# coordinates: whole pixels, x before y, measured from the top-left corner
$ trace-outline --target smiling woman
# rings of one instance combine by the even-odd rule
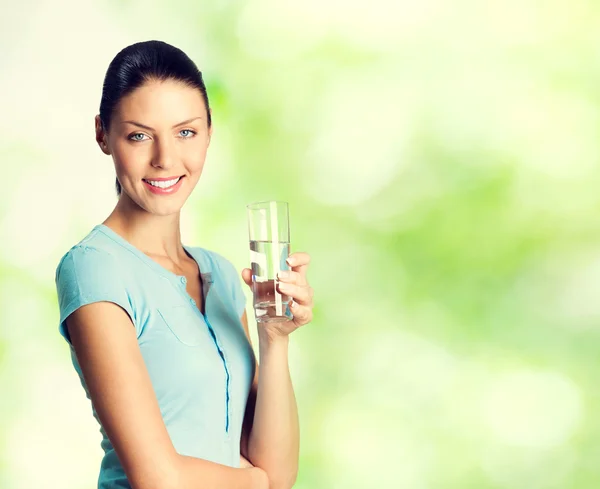
[[[201,175],[212,132],[211,112],[207,92],[201,73],[191,59],[179,49],[159,41],[133,44],[118,53],[108,68],[104,83],[99,114],[96,118],[96,140],[105,154],[112,155],[116,173],[116,188],[119,199],[118,207],[123,210],[139,207],[156,214],[168,215],[183,205]],[[157,201],[155,196],[174,196],[167,201]]]
[[[201,176],[212,133],[211,110],[200,70],[182,51],[159,40],[133,44],[116,55],[105,76],[99,115],[95,117],[96,140],[103,153],[111,156],[116,170],[118,202],[110,215],[63,255],[55,274],[60,311],[59,331],[71,348],[71,358],[101,428],[103,454],[98,481],[99,489],[133,488],[140,489],[242,489],[291,488],[296,478],[298,459],[298,425],[296,405],[288,369],[286,336],[260,336],[262,389],[258,389],[258,366],[250,340],[245,310],[246,300],[237,271],[227,259],[213,251],[180,243],[180,211]],[[308,286],[304,278],[309,257],[297,253],[295,265],[299,267],[287,281],[298,286],[298,324],[305,324],[311,305],[302,299]],[[242,278],[250,286],[250,269],[242,270]]]
[[[202,119],[206,127],[211,128],[212,124],[208,96],[201,72],[187,55],[177,48],[159,41],[150,41],[129,46],[117,54],[109,66],[105,78],[100,107],[100,112],[96,122],[97,139],[102,139],[102,135],[110,130],[112,120],[119,103],[128,95],[150,82],[162,82],[166,81],[175,82],[188,87],[201,96],[204,103],[203,114],[173,125],[172,130]],[[121,125],[128,125],[151,131],[155,130],[150,126],[133,120],[122,120]],[[146,139],[136,139],[141,133],[131,133],[127,138],[134,141],[143,141]],[[120,195],[122,187],[117,174],[116,183],[117,194]],[[197,132],[192,129],[184,129],[179,132],[187,131],[195,136]]]

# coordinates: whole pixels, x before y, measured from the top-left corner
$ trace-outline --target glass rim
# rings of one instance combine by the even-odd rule
[[[288,207],[289,203],[285,201],[273,200],[268,200],[270,201],[266,201],[254,202],[245,206],[249,210],[254,210],[270,206],[272,202],[278,204],[276,205],[282,204]]]

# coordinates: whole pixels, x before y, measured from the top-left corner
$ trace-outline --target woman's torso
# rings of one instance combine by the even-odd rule
[[[134,247],[105,225],[97,225],[69,254],[87,246],[111,255],[118,264],[119,276],[115,278],[115,287],[127,287],[139,345],[160,407],[162,416],[176,450],[180,454],[201,458],[231,466],[238,466],[241,429],[247,399],[255,368],[255,357],[240,321],[243,305],[240,299],[239,280],[231,264],[218,254],[198,247],[184,247],[192,260],[181,276],[171,272]],[[103,455],[99,480],[99,488],[127,487],[125,475],[111,444],[101,426]],[[72,361],[87,395],[89,395],[76,358],[71,347]]]

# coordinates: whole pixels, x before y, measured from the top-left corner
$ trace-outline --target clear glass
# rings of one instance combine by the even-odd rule
[[[253,305],[257,322],[263,322],[289,320],[293,318],[289,305],[291,298],[278,292],[277,287],[278,282],[277,275],[279,271],[290,270],[286,260],[289,255],[290,247],[289,211],[287,202],[271,201],[253,203],[247,206],[250,250],[250,258],[252,274]]]

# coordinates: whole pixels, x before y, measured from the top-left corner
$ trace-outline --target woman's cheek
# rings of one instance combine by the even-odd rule
[[[148,157],[148,148],[138,147],[133,147],[124,145],[118,148],[118,152],[115,156],[116,163],[124,170],[128,172],[135,171],[135,169],[146,162]]]
[[[186,161],[188,161],[190,166],[196,171],[202,169],[204,165],[207,153],[207,148],[205,144],[201,146],[196,148],[192,151],[187,154]]]

